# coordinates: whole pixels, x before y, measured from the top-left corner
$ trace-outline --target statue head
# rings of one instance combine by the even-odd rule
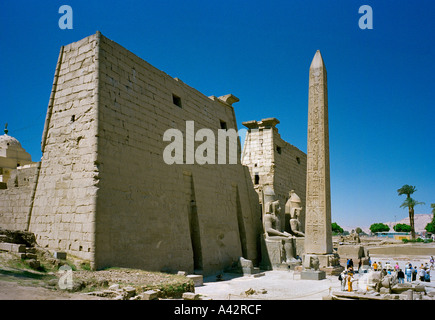
[[[272,187],[268,185],[266,185],[263,190],[264,202],[264,204],[268,204],[266,203],[271,202],[275,200],[276,200],[276,195]]]
[[[292,219],[296,219],[300,216],[302,209],[301,200],[299,196],[293,191],[295,190],[291,190],[289,194],[290,198],[289,197],[290,207],[290,215]]]
[[[281,211],[281,209],[280,205],[279,200],[275,200],[275,201],[270,202],[270,213],[272,214],[279,215]]]

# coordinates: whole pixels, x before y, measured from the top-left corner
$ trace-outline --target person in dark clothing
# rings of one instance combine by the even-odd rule
[[[416,265],[413,269],[412,267],[412,281],[416,281],[417,273],[417,268]]]
[[[399,283],[404,283],[404,280],[405,276],[403,271],[401,270],[403,269],[399,269],[397,275],[397,276]]]

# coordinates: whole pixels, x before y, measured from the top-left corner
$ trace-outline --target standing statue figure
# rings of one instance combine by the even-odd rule
[[[301,224],[299,220],[300,215],[302,211],[301,200],[299,196],[293,191],[295,190],[291,190],[289,194],[289,198],[285,206],[285,213],[290,215],[290,220],[289,220],[291,231],[291,233],[297,237],[304,237],[305,235],[302,231]]]
[[[280,218],[281,208],[278,200],[266,202],[266,211],[264,217],[264,229],[266,237],[266,240],[276,241],[280,241],[282,243],[285,255],[285,257],[282,257],[282,261],[288,264],[297,262],[297,260],[295,257],[295,250],[293,242],[294,236],[285,231],[281,231],[281,227]]]

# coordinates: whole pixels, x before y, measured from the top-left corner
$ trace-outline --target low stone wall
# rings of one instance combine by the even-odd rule
[[[372,256],[376,255],[376,256],[380,255],[407,256],[435,256],[435,244],[404,244],[402,245],[392,245],[375,247],[371,247],[367,249],[368,253]]]

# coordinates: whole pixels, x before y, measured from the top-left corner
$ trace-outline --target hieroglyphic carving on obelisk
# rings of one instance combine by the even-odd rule
[[[306,204],[305,243],[305,252],[308,254],[327,254],[332,253],[331,214],[330,187],[329,141],[328,124],[327,74],[326,69],[320,51],[317,51],[312,61],[309,72],[309,89],[308,122],[307,159]]]

